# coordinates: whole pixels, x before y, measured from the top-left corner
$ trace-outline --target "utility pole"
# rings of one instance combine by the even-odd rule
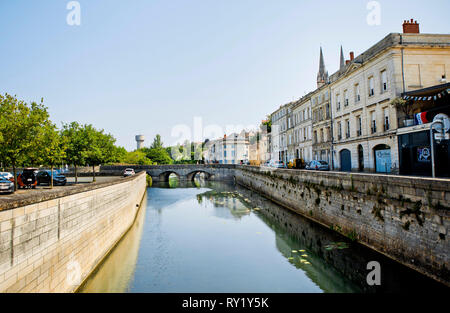
[[[432,177],[435,178],[435,160],[434,145],[433,126],[437,124],[441,124],[442,126],[442,132],[444,129],[444,122],[441,120],[437,120],[433,122],[432,122],[430,126],[430,139],[431,145],[430,143],[431,149],[431,153],[432,171]]]

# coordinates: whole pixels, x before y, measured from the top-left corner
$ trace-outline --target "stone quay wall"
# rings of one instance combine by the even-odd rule
[[[24,199],[19,203],[2,204],[0,214],[0,292],[74,292],[98,265],[132,225],[146,190],[146,177],[143,173],[132,177],[116,180],[112,182],[91,184],[72,188],[56,190],[48,193],[44,191],[42,197],[34,196],[29,199]]]
[[[386,175],[333,172],[321,172],[297,170],[272,169],[237,165],[235,172],[236,182],[261,194],[279,204],[299,214],[328,227],[381,253],[403,264],[450,286],[449,260],[450,248],[449,242],[450,210],[450,180]]]

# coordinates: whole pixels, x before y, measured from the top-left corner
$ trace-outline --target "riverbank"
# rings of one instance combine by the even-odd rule
[[[91,184],[85,184],[53,190],[47,190],[40,194],[29,194],[22,199],[2,203],[0,214],[0,292],[72,292],[76,290],[133,224],[141,202],[146,190],[146,175],[142,173],[132,177]]]
[[[379,252],[444,284],[449,286],[449,255],[450,247],[447,234],[450,224],[450,211],[448,207],[450,194],[450,180],[394,176],[288,170],[270,170],[257,167],[237,166],[235,172],[236,182],[255,191],[303,216],[328,227]]]

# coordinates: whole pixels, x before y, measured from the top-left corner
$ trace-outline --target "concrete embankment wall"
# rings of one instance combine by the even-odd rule
[[[269,170],[264,168],[236,166],[235,176],[238,183],[262,194],[276,202],[308,218],[333,229],[352,239],[356,239],[363,244],[431,277],[450,286],[449,266],[450,186],[450,180],[380,175],[375,175],[328,172],[319,172],[288,170]]]
[[[48,194],[44,193],[41,199],[24,199],[20,205],[12,203],[10,208],[3,206],[0,212],[0,292],[73,292],[96,267],[132,225],[146,190],[146,178],[144,173],[112,182],[80,186]]]

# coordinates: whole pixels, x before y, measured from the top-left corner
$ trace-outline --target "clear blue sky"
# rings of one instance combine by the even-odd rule
[[[7,92],[27,101],[38,101],[42,97],[49,108],[52,120],[57,123],[75,121],[92,124],[113,134],[120,144],[131,150],[135,147],[134,135],[143,133],[147,138],[146,145],[150,144],[155,134],[160,133],[166,144],[172,144],[171,130],[174,125],[185,124],[193,127],[193,116],[202,116],[204,125],[257,124],[278,106],[301,96],[314,89],[319,59],[319,47],[323,47],[326,66],[330,74],[337,70],[339,63],[339,50],[342,43],[347,58],[350,51],[358,55],[391,32],[401,32],[403,19],[418,19],[423,33],[450,33],[450,0],[410,1],[381,1],[381,26],[369,26],[366,21],[368,0],[341,1],[259,0],[81,0],[81,26],[69,26],[66,22],[68,0],[0,0],[0,93]]]

